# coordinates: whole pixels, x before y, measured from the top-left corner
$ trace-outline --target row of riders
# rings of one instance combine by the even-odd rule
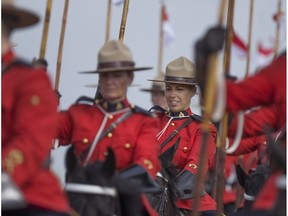
[[[167,65],[165,73],[152,80],[152,88],[142,90],[151,92],[153,107],[148,111],[130,103],[126,96],[128,87],[133,83],[134,73],[150,69],[149,67],[136,67],[130,50],[126,45],[114,40],[106,42],[98,54],[98,65],[96,70],[88,73],[99,74],[98,94],[96,98],[81,97],[65,111],[57,112],[57,100],[45,68],[36,66],[37,61],[32,65],[20,60],[11,49],[10,37],[12,30],[32,25],[38,22],[38,18],[35,14],[14,6],[10,1],[2,1],[2,177],[2,215],[51,215],[55,216],[82,215],[192,215],[195,202],[194,192],[201,157],[205,160],[203,172],[207,173],[207,178],[200,188],[200,195],[198,207],[201,216],[217,215],[217,205],[213,193],[215,186],[214,177],[217,130],[217,122],[210,122],[205,138],[207,155],[204,157],[201,152],[203,141],[202,117],[193,113],[190,107],[191,99],[198,91],[204,102],[207,79],[211,75],[208,65],[210,56],[222,49],[226,31],[220,27],[212,28],[195,45],[195,63],[182,56],[172,61]],[[220,80],[225,88],[215,90],[216,95],[226,95],[224,110],[230,112],[229,143],[232,143],[237,123],[237,111],[258,107],[244,115],[245,122],[243,136],[239,147],[232,153],[226,156],[225,172],[224,211],[225,215],[284,215],[287,207],[281,205],[279,196],[286,190],[285,172],[286,108],[286,52],[252,77],[238,83],[222,76]],[[71,145],[66,157],[66,191],[63,190],[58,180],[49,168],[49,153],[51,149],[51,140],[56,138],[60,145]],[[19,193],[19,199],[5,200],[5,186]],[[242,196],[248,200],[244,206]],[[239,189],[238,182],[244,189]],[[260,183],[264,184],[260,191]]]

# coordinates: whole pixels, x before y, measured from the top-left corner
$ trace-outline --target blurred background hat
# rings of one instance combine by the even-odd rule
[[[164,92],[165,90],[165,83],[163,82],[157,82],[153,81],[152,84],[151,88],[142,88],[139,90],[146,92]],[[164,78],[164,72],[159,72],[155,78],[153,79],[156,80],[162,81]]]
[[[189,60],[185,57],[182,56],[172,61],[167,65],[165,74],[164,79],[160,80],[148,80],[151,81],[156,82],[175,83],[189,85],[196,85],[198,84],[196,78],[196,69],[194,64]]]
[[[10,23],[6,23],[12,28],[18,28],[27,27],[36,24],[39,20],[39,16],[32,12],[15,6],[15,4],[13,0],[2,0],[2,14],[1,18],[7,18],[4,20]]]
[[[117,40],[111,40],[104,44],[104,45],[100,50],[98,54],[98,65],[96,70],[95,71],[91,71],[79,72],[82,73],[97,73],[108,72],[129,71],[139,71],[152,69],[152,67],[135,67],[135,63],[133,60],[132,54],[130,50],[126,45],[121,42]]]

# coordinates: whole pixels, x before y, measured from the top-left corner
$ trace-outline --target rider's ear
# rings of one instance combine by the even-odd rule
[[[245,181],[247,177],[248,176],[239,164],[237,164],[236,169],[237,178],[240,185],[244,188],[245,186]]]

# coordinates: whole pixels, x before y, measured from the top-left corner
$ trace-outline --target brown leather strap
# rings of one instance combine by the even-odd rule
[[[180,130],[181,130],[185,127],[188,126],[193,120],[191,115],[189,118],[190,119],[188,119],[176,129],[162,142],[160,146],[160,150],[162,150],[168,143],[169,142],[178,134]]]
[[[125,113],[121,116],[114,122],[108,127],[107,128],[106,130],[101,133],[100,137],[98,142],[103,139],[106,135],[116,128],[118,125],[129,117],[134,113],[133,109],[131,109]],[[91,145],[89,145],[80,155],[79,157],[80,161],[84,158],[84,157],[89,151],[91,147]]]

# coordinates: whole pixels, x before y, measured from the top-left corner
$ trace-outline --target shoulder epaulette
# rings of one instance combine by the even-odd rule
[[[13,65],[18,65],[23,66],[32,67],[32,64],[24,60],[20,59],[16,59],[12,64]]]
[[[82,104],[93,105],[95,102],[96,101],[92,98],[85,96],[81,96],[76,100],[75,104]]]
[[[4,68],[2,68],[2,73],[4,73],[8,71],[13,67],[18,66],[22,66],[31,67],[31,63],[28,62],[21,59],[16,59],[14,60]]]
[[[193,114],[192,113],[191,118],[196,120],[200,122],[204,121],[203,120],[203,117],[196,114]]]
[[[150,112],[140,107],[134,105],[130,107],[132,108],[132,109],[135,113],[139,113],[152,117],[156,117],[155,113]]]
[[[167,113],[166,112],[166,110],[160,106],[158,105],[156,105],[152,107],[149,109],[149,112],[157,111],[163,114]]]

